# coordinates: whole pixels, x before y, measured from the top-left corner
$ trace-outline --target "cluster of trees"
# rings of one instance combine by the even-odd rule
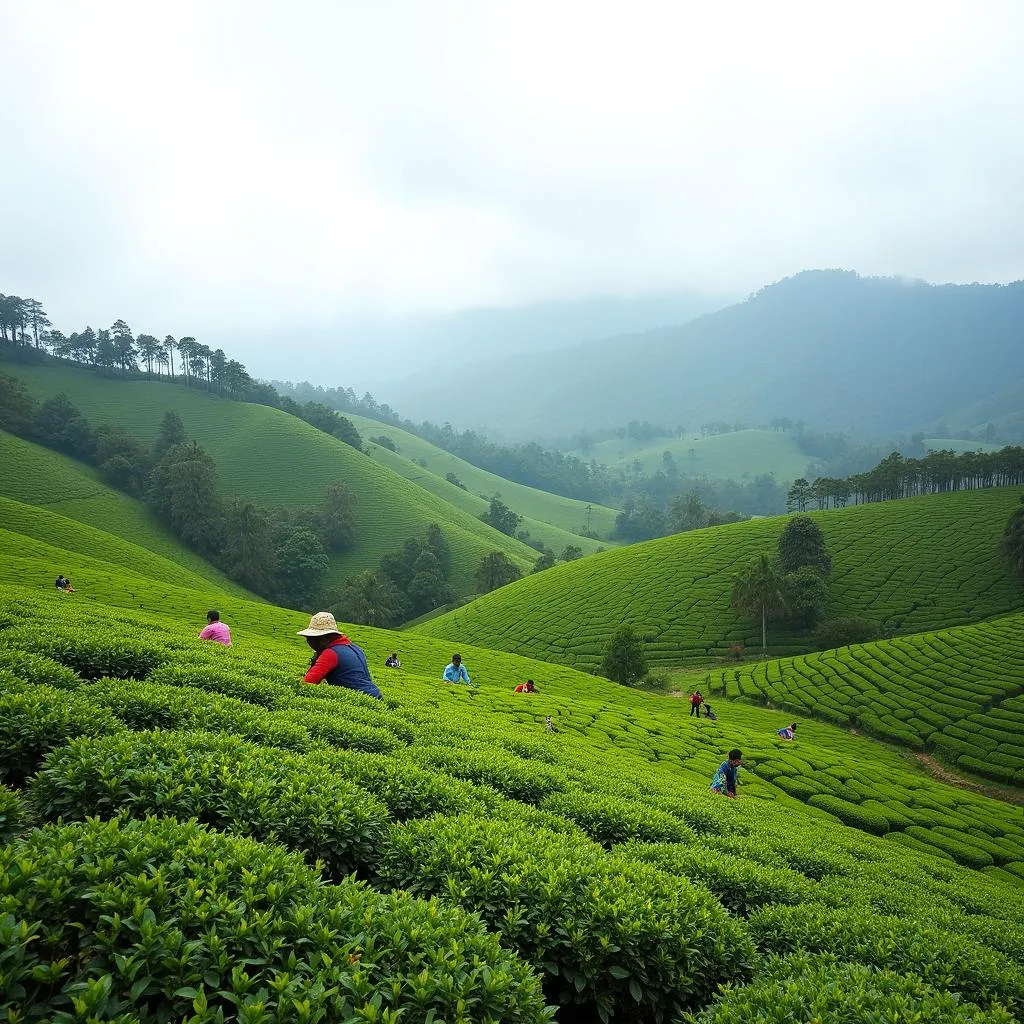
[[[307,607],[320,601],[331,552],[345,551],[354,544],[354,497],[343,482],[330,483],[316,506],[301,510],[267,509],[240,498],[225,499],[219,492],[215,460],[194,441],[189,442],[180,416],[172,410],[165,414],[157,441],[149,449],[115,425],[92,426],[65,394],[54,395],[40,404],[16,378],[0,374],[0,428],[45,445],[95,467],[108,484],[143,501],[184,543],[219,567],[232,579],[264,597],[293,607]]]
[[[1010,516],[1001,539],[1001,548],[1015,574],[1024,579],[1024,497],[1021,497],[1021,503]]]
[[[814,506],[820,509],[845,507],[851,500],[858,504],[929,494],[1024,484],[1024,446],[1007,446],[995,452],[967,452],[958,454],[950,450],[930,451],[921,458],[907,458],[897,451],[892,452],[871,470],[845,478],[819,477],[812,483],[803,478],[795,480],[787,495],[787,511],[803,512]]]
[[[429,524],[422,538],[408,538],[400,550],[383,555],[376,571],[366,570],[349,579],[329,603],[341,620],[384,628],[393,628],[408,620],[456,602],[457,596],[451,583],[452,559],[450,547],[437,524]],[[492,551],[481,559],[475,574],[478,593],[485,593],[521,578],[520,568],[502,551]]]
[[[332,407],[311,400],[301,405],[290,398],[281,398],[272,386],[254,380],[241,362],[227,356],[223,349],[213,349],[191,337],[157,336],[143,333],[135,335],[125,320],[119,319],[109,328],[96,331],[90,326],[68,335],[53,327],[39,300],[0,295],[0,350],[0,355],[16,358],[28,356],[37,360],[53,358],[109,373],[174,382],[202,388],[222,396],[276,407],[361,450],[361,438],[353,424]]]
[[[456,596],[450,581],[452,566],[451,549],[437,524],[429,524],[422,538],[408,538],[400,550],[382,555],[376,571],[366,570],[349,579],[329,602],[343,620],[384,628],[392,628],[407,620],[453,602]]]
[[[824,616],[828,598],[827,579],[833,565],[822,532],[816,523],[807,516],[796,516],[790,519],[779,538],[775,555],[763,552],[743,571],[735,575],[730,602],[741,613],[759,619],[762,633],[762,655],[767,655],[767,625],[769,621],[786,618],[794,628],[808,630],[817,625]]]
[[[632,541],[645,540],[676,533],[743,520],[750,517],[734,511],[724,511],[708,506],[701,498],[696,488],[692,487],[688,492],[676,495],[667,506],[652,497],[645,497],[640,500],[629,499],[616,518],[616,536]]]

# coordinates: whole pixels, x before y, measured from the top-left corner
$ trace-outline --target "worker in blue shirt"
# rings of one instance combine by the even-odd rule
[[[738,770],[742,762],[742,754],[740,750],[734,749],[729,752],[728,757],[719,767],[712,781],[711,791],[732,798],[736,798],[737,776]]]
[[[464,682],[467,686],[471,686],[471,681],[466,669],[462,664],[460,654],[454,653],[451,662],[445,669],[443,673],[443,680],[449,683],[457,683]]]

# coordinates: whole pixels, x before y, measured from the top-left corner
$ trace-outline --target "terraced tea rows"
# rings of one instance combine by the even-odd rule
[[[918,748],[934,749],[947,760],[970,772],[1006,782],[1024,783],[1024,615],[1017,614],[983,624],[915,635],[766,663],[748,665],[715,672],[709,677],[708,688],[725,696],[754,698],[816,714],[838,724],[858,726],[873,734]]]
[[[539,984],[547,1000],[617,1020],[650,1022],[709,1004],[720,981],[743,987],[756,954],[806,951],[791,970],[804,978],[808,956],[830,950],[841,964],[864,963],[914,978],[932,1021],[961,1024],[957,1002],[942,1005],[939,991],[985,1006],[993,1024],[1009,1024],[1003,1006],[1024,1006],[1024,940],[1015,874],[1024,836],[1013,809],[945,789],[868,743],[813,722],[796,750],[773,753],[769,713],[720,701],[720,722],[690,721],[681,702],[621,690],[567,669],[552,669],[539,694],[527,699],[488,679],[471,697],[402,671],[381,676],[388,700],[380,708],[349,692],[296,686],[299,658],[282,644],[259,642],[262,655],[200,643],[146,617],[37,599],[23,588],[9,588],[0,605],[0,766],[40,821],[64,818],[1,852],[7,910],[33,914],[48,930],[77,929],[85,939],[102,929],[106,892],[132,906],[145,884],[138,859],[163,871],[159,899],[149,899],[151,936],[176,919],[189,885],[231,894],[242,865],[257,881],[245,904],[306,907],[299,918],[327,921],[341,963],[373,962],[378,969],[346,984],[352,1011],[375,994],[423,1022],[470,995],[478,1009],[463,1020],[540,1020]],[[947,857],[921,857],[918,846],[870,836],[787,797],[782,781],[806,777],[805,755],[822,772],[859,776],[871,761],[897,785],[910,783],[922,812],[990,835],[992,869],[969,877]],[[152,959],[149,1006],[190,984],[179,1014],[195,999],[228,1012],[267,977],[255,962],[243,978],[206,959],[198,945],[198,965],[165,986],[161,959]],[[13,1005],[49,1006],[81,978],[71,960],[43,977],[31,952],[16,968],[24,994]],[[754,753],[736,804],[707,795],[707,776],[730,742],[740,742]],[[110,992],[127,994],[136,977],[120,965],[141,954],[134,927],[121,930],[121,960],[104,967]],[[223,900],[199,914],[239,960],[246,949]],[[296,929],[267,906],[259,921],[261,948],[275,948]],[[144,816],[199,814],[229,836]],[[304,861],[318,860],[327,884],[315,897]],[[318,953],[292,984],[317,982]],[[417,934],[416,955],[383,939]],[[390,890],[396,887],[449,904],[426,904]],[[786,763],[793,769],[769,784],[767,767]],[[544,731],[543,715],[555,716],[559,732]],[[7,800],[14,833],[21,805]],[[87,814],[120,820],[75,824]],[[353,869],[374,887],[344,879]],[[457,997],[445,980],[460,971]],[[485,931],[460,911],[480,913]],[[950,840],[951,853],[974,856]],[[29,903],[32,878],[43,883]],[[262,606],[269,617],[294,615]],[[838,739],[829,765],[820,761]]]
[[[351,551],[333,557],[329,585],[336,585],[353,572],[375,568],[382,554],[399,549],[406,538],[420,536],[431,521],[441,525],[452,550],[453,583],[462,595],[475,592],[474,572],[482,557],[494,549],[503,550],[524,569],[532,565],[536,552],[402,478],[370,458],[292,416],[264,406],[228,401],[182,386],[143,381],[121,381],[103,378],[84,370],[22,367],[11,369],[40,399],[65,390],[92,424],[115,423],[147,444],[155,440],[165,410],[177,409],[188,432],[214,457],[222,490],[229,494],[239,494],[261,503],[295,508],[316,504],[329,482],[345,480],[357,498],[354,508],[356,545]]]
[[[723,658],[736,641],[754,650],[760,647],[759,623],[739,618],[729,605],[733,575],[761,552],[774,550],[785,516],[691,532],[596,555],[525,579],[415,627],[419,632],[464,643],[522,652],[584,668],[597,667],[608,639],[621,623],[631,624],[643,638],[652,663],[666,665]],[[928,496],[811,513],[821,527],[833,559],[828,614],[875,618],[886,631],[907,633],[984,620],[1021,607],[1024,595],[1000,556],[999,539],[1007,518],[1019,500],[1021,488],[1004,488]],[[774,654],[798,653],[807,641],[776,625],[769,628],[769,647]]]

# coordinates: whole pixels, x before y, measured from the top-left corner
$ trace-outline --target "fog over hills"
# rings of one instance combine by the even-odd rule
[[[438,364],[377,394],[411,419],[447,419],[457,428],[482,428],[507,439],[559,436],[621,424],[634,418],[691,429],[711,420],[757,425],[782,416],[804,420],[817,429],[842,429],[877,438],[939,425],[954,413],[965,428],[972,415],[982,420],[990,407],[1010,423],[1024,376],[1024,282],[1002,285],[936,285],[895,278],[867,278],[846,270],[806,271],[764,288],[747,300],[674,327],[612,336],[560,350],[484,361],[461,361],[454,376],[451,367]]]

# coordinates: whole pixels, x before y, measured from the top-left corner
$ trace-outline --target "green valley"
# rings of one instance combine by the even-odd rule
[[[382,554],[401,548],[406,539],[420,535],[431,521],[440,524],[452,549],[453,581],[460,594],[473,593],[477,563],[490,551],[501,550],[525,571],[537,556],[528,546],[495,530],[469,514],[415,485],[363,454],[290,415],[265,406],[224,400],[197,389],[157,382],[106,378],[78,368],[10,367],[10,371],[41,398],[65,391],[92,424],[116,424],[147,444],[156,438],[164,412],[172,408],[181,415],[187,434],[197,440],[214,458],[223,491],[269,505],[295,509],[314,505],[329,483],[342,479],[353,492],[356,543],[352,550],[333,556],[329,585],[335,586],[357,571],[375,568]]]

